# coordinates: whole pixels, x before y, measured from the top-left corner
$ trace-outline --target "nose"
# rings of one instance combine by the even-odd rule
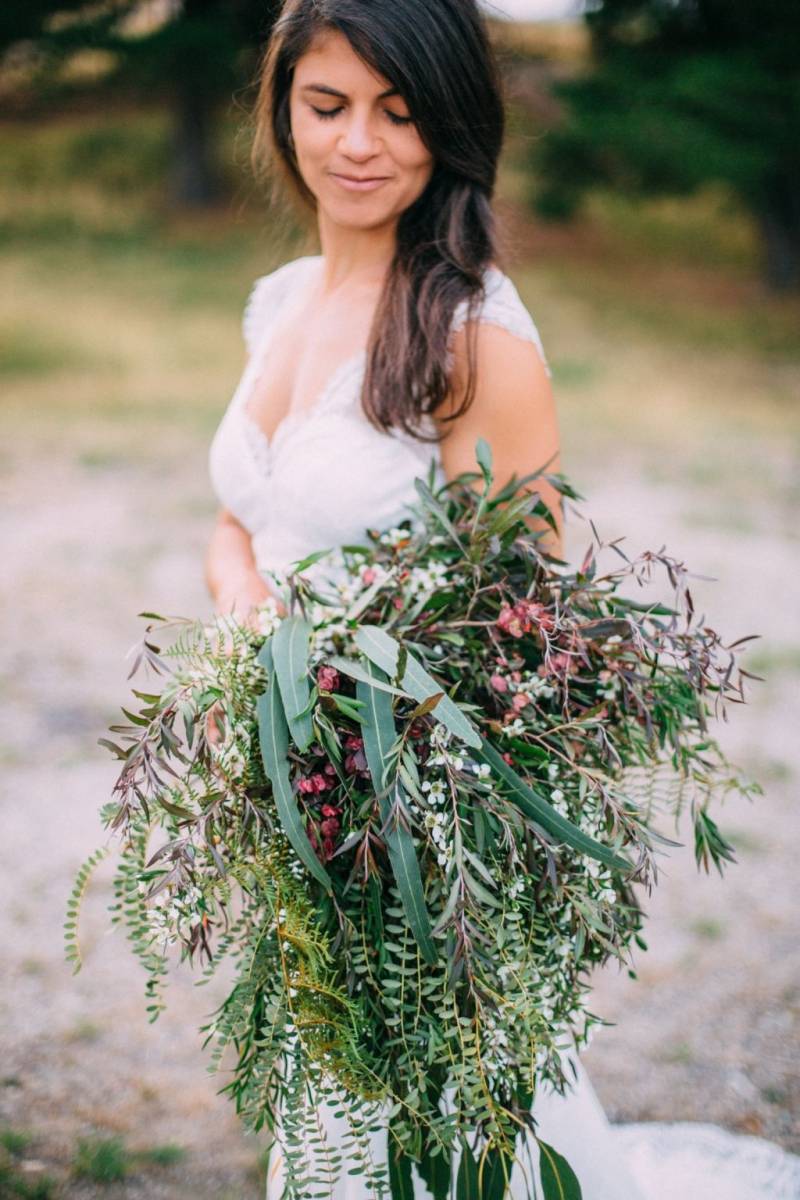
[[[348,115],[341,133],[338,150],[345,156],[358,161],[363,161],[373,156],[379,150],[379,143],[371,116],[353,111]]]

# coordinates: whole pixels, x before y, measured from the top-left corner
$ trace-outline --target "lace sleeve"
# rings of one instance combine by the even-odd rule
[[[268,324],[288,290],[292,279],[299,274],[303,264],[310,260],[310,255],[286,263],[267,274],[258,277],[252,285],[244,307],[242,319],[242,332],[249,356],[253,354]]]
[[[242,331],[248,354],[252,356],[256,347],[259,332],[263,327],[263,318],[266,314],[266,302],[268,297],[271,275],[264,275],[256,279],[251,288],[245,304],[242,319]]]
[[[486,273],[485,297],[477,313],[477,320],[498,325],[519,338],[533,342],[537,347],[547,375],[551,377],[552,372],[547,360],[540,335],[537,327],[511,279],[497,268],[489,268]],[[451,328],[454,333],[466,323],[468,312],[467,300],[463,300],[455,309]]]

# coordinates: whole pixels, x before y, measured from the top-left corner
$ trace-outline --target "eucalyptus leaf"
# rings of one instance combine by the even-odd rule
[[[401,648],[398,642],[377,625],[365,625],[356,630],[355,641],[362,653],[391,678],[395,677],[398,667],[402,665]],[[454,735],[476,749],[481,747],[480,734],[474,725],[451,698],[444,693],[436,706],[435,716]],[[415,699],[421,702],[442,691],[441,687],[411,654],[407,652],[404,672],[401,679],[401,686]]]
[[[493,772],[507,783],[512,794],[513,801],[522,812],[540,825],[556,839],[616,870],[630,872],[634,867],[627,859],[619,855],[586,834],[571,822],[562,816],[510,767],[491,744],[484,737],[477,755],[492,767]]]
[[[310,698],[310,686],[308,678],[309,641],[311,632],[311,624],[301,616],[285,617],[271,638],[272,654],[283,708],[291,736],[300,753],[307,749],[313,737],[312,719],[308,709]]]
[[[457,531],[447,515],[446,511],[423,481],[418,476],[414,481],[415,488],[424,506],[432,513],[463,552],[463,543]]]
[[[429,1154],[424,1151],[416,1165],[420,1176],[435,1200],[448,1200],[451,1186],[451,1166],[449,1153]]]
[[[544,1200],[582,1200],[582,1191],[576,1176],[566,1159],[541,1139],[537,1139],[540,1153],[539,1164]]]
[[[265,643],[264,658],[269,677],[265,692],[258,696],[256,703],[260,748],[264,771],[272,786],[276,807],[285,834],[300,859],[310,872],[329,892],[332,888],[330,877],[315,853],[307,837],[298,806],[290,785],[288,755],[289,731],[273,666],[270,643]]]
[[[367,669],[361,663],[356,660],[333,654],[325,659],[326,663],[333,667],[341,673],[349,677],[369,684],[392,695],[401,696],[407,695],[402,689],[396,687],[385,681],[372,677]]]
[[[478,1184],[478,1173],[477,1164],[468,1143],[464,1141],[462,1145],[462,1150],[456,1180],[456,1200],[480,1200]]]
[[[485,438],[481,437],[477,440],[475,447],[475,452],[476,460],[488,484],[492,479],[492,453],[490,445]]]
[[[498,1146],[489,1146],[478,1166],[478,1178],[481,1200],[503,1200],[511,1177],[513,1166],[513,1158],[503,1153]]]
[[[426,907],[421,875],[415,847],[410,833],[399,821],[391,822],[392,801],[386,791],[387,762],[397,739],[391,697],[367,683],[359,681],[357,685],[357,697],[364,702],[362,733],[366,758],[379,803],[384,824],[387,851],[409,925],[426,960],[431,963],[437,962],[437,951],[431,935],[430,921]],[[402,798],[400,781],[395,778],[393,788],[395,798]],[[370,665],[370,671],[378,671],[376,667]]]
[[[414,1200],[414,1188],[411,1170],[411,1159],[390,1136],[389,1141],[389,1180],[392,1200]]]
[[[332,552],[333,548],[326,549],[314,552],[306,557],[291,564],[292,573],[300,573]]]

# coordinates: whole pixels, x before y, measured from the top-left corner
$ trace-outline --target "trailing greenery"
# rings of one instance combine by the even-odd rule
[[[552,518],[535,491],[536,475],[513,480],[494,494],[488,445],[477,443],[481,475],[467,473],[433,492],[433,481],[417,480],[419,502],[409,519],[394,529],[368,532],[367,543],[314,553],[290,573],[287,616],[272,601],[259,610],[257,626],[220,617],[209,623],[144,614],[148,626],[131,674],[145,666],[164,681],[159,691],[133,690],[135,702],[104,742],[122,765],[103,823],[123,839],[113,907],[145,969],[151,1017],[159,1015],[169,946],[202,967],[203,984],[227,955],[235,966],[234,986],[203,1028],[213,1069],[229,1069],[225,1091],[248,1127],[274,1133],[286,1200],[326,1194],[342,1169],[362,1176],[374,1196],[408,1197],[413,1161],[436,1200],[445,1200],[454,1171],[457,1195],[501,1200],[524,1143],[538,1145],[543,1196],[580,1196],[580,1184],[556,1147],[539,1142],[531,1105],[538,1086],[570,1087],[565,1054],[586,1044],[602,1018],[588,1010],[592,968],[614,956],[627,965],[644,920],[634,883],[652,889],[658,851],[675,844],[659,827],[689,809],[698,865],[722,869],[734,856],[708,809],[729,791],[757,792],[737,776],[708,731],[709,718],[744,698],[736,651],[695,615],[684,566],[662,552],[629,561],[615,543],[616,569],[601,573],[596,536],[577,570],[544,552],[541,531]],[[625,593],[664,572],[670,587],[670,604],[643,601]],[[325,1112],[346,1120],[344,1139],[329,1137]],[[548,476],[564,496],[576,495],[561,476]]]

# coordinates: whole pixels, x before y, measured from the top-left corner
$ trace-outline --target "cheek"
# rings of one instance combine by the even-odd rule
[[[292,122],[292,128],[296,147],[299,157],[312,160],[328,151],[333,137],[328,126],[324,122],[310,118],[306,115],[299,114]]]
[[[395,159],[404,170],[416,178],[427,177],[433,170],[433,158],[418,135],[404,140],[396,146]]]

